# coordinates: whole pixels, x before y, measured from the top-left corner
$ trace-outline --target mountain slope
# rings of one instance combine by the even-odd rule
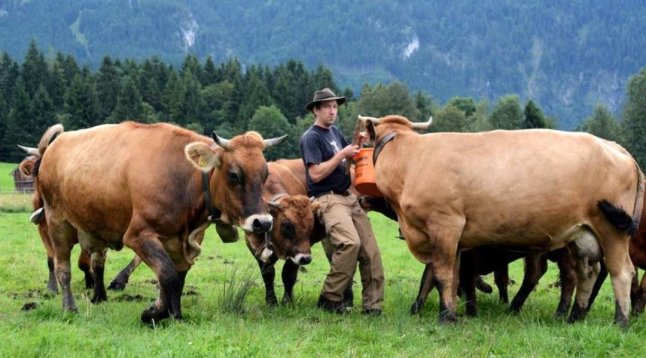
[[[423,90],[442,102],[454,96],[464,96],[493,101],[505,94],[516,93],[524,100],[533,99],[547,114],[558,118],[561,128],[571,129],[591,112],[595,103],[602,103],[616,113],[620,113],[628,78],[646,64],[646,8],[640,0],[622,1],[620,6],[613,2],[580,0],[563,2],[530,0],[522,2],[509,0],[452,1],[448,0],[422,1],[367,0],[314,2],[299,1],[223,0],[160,0],[86,0],[82,1],[17,0],[0,2],[0,49],[21,60],[30,41],[34,37],[41,48],[73,54],[80,62],[97,66],[105,54],[121,58],[143,58],[155,55],[178,65],[186,53],[195,53],[201,58],[211,55],[217,62],[234,55],[244,64],[259,63],[273,65],[295,58],[312,67],[322,63],[332,69],[339,83],[359,91],[362,84],[368,82],[400,80],[414,90]]]

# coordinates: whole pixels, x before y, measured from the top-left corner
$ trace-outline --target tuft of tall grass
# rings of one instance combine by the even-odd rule
[[[245,312],[245,301],[252,287],[256,285],[255,279],[256,279],[258,275],[257,271],[248,266],[241,273],[239,270],[239,266],[235,265],[227,276],[228,278],[224,280],[220,304],[222,311],[228,313],[241,314]]]

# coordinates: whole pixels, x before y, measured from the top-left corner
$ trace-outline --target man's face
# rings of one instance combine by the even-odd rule
[[[314,107],[314,114],[316,118],[315,123],[321,126],[328,128],[333,125],[336,119],[338,110],[338,105],[335,99],[329,101],[321,102],[320,107]]]

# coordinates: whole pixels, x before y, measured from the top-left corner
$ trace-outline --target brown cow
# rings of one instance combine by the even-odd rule
[[[570,315],[571,321],[584,317],[595,274],[588,275],[586,263],[603,257],[612,278],[616,301],[615,322],[621,326],[628,325],[630,284],[634,271],[628,252],[629,235],[636,229],[643,202],[643,175],[631,155],[618,145],[584,133],[572,133],[550,130],[497,131],[477,133],[435,133],[424,135],[416,134],[414,129],[426,129],[431,123],[414,124],[402,116],[389,116],[379,119],[360,116],[375,146],[375,171],[378,187],[397,214],[403,234],[410,250],[417,259],[432,266],[433,279],[440,293],[440,319],[445,322],[455,321],[457,272],[460,250],[483,246],[490,246],[544,252],[561,248],[574,241],[581,257],[578,261],[576,302]]]
[[[132,249],[156,274],[160,287],[160,297],[141,316],[142,322],[154,322],[168,317],[181,318],[180,302],[186,274],[199,254],[201,237],[215,215],[221,213],[221,220],[250,232],[263,233],[271,228],[272,220],[262,201],[262,185],[267,175],[267,165],[262,152],[265,148],[282,142],[286,137],[265,140],[255,131],[226,140],[214,135],[213,140],[184,129],[164,123],[149,125],[126,122],[116,125],[106,125],[65,133],[60,125],[50,127],[38,146],[42,157],[38,179],[38,189],[43,198],[48,229],[55,249],[55,271],[63,292],[63,309],[69,311],[77,311],[70,287],[69,255],[77,236],[82,248],[98,255],[108,247],[119,250],[124,244]],[[56,140],[48,144],[57,133]]]
[[[292,291],[297,278],[299,266],[308,264],[311,260],[311,254],[310,247],[323,239],[326,235],[324,227],[315,213],[318,208],[318,204],[314,203],[306,196],[305,167],[302,159],[282,160],[268,163],[269,175],[264,186],[264,196],[270,207],[270,211],[274,219],[274,225],[268,237],[252,234],[246,234],[247,246],[257,260],[265,287],[265,299],[267,304],[274,305],[278,303],[274,288],[275,269],[274,265],[280,258],[285,260],[281,276],[284,287],[284,294],[281,303],[291,303],[293,299]],[[351,306],[353,297],[351,284],[344,293],[344,302]],[[329,261],[331,258],[331,248],[323,240],[323,245]]]
[[[301,159],[285,159],[267,163],[269,175],[264,185],[263,197],[269,206],[269,211],[272,215],[274,224],[268,236],[251,234],[245,236],[247,246],[259,265],[265,288],[265,300],[267,304],[274,305],[278,304],[274,286],[275,276],[275,264],[280,259],[285,260],[281,276],[284,287],[284,293],[281,303],[286,304],[293,302],[293,288],[295,284],[300,266],[309,264],[311,260],[310,246],[320,241],[325,237],[325,230],[323,226],[315,215],[318,205],[306,197],[305,176],[305,168]],[[137,256],[123,269],[119,273],[109,285],[108,289],[121,290],[126,286],[130,275],[140,262]],[[352,300],[352,289],[350,285],[344,295],[344,300],[350,307]],[[327,256],[332,252],[324,245]]]
[[[54,271],[54,251],[51,240],[48,234],[46,222],[43,215],[37,215],[41,213],[43,204],[42,199],[34,185],[34,191],[32,199],[32,205],[36,215],[32,216],[32,222],[37,225],[40,238],[46,250],[48,271],[49,273],[48,278],[47,289],[52,292],[57,293],[58,287]],[[37,180],[36,172],[37,168],[36,164],[40,157],[38,156],[35,148],[24,147],[19,145],[20,148],[26,151],[29,155],[23,159],[19,165],[19,169],[22,174],[28,177],[32,177]],[[78,267],[84,274],[84,279],[86,288],[94,288],[94,279],[90,267],[90,254],[82,249],[79,254],[78,263]]]

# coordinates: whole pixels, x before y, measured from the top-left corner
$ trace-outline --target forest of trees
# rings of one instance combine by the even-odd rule
[[[422,121],[433,115],[434,121],[430,131],[465,131],[472,132],[496,129],[556,128],[556,121],[543,113],[542,109],[532,100],[522,103],[518,95],[511,94],[500,97],[491,105],[485,100],[476,100],[466,97],[454,97],[442,104],[422,92],[411,92],[405,84],[394,82],[387,84],[365,85],[356,96],[349,88],[339,88],[329,69],[322,65],[309,72],[302,62],[291,60],[275,66],[252,66],[246,69],[234,58],[216,64],[210,57],[201,62],[195,55],[186,55],[180,67],[176,68],[155,57],[142,60],[104,58],[96,71],[78,64],[73,56],[60,53],[46,57],[33,40],[23,61],[19,63],[4,51],[0,57],[0,161],[17,162],[25,155],[15,145],[36,146],[45,129],[55,123],[62,123],[68,131],[103,124],[132,120],[145,123],[170,122],[207,135],[214,130],[222,137],[231,137],[247,130],[256,130],[266,138],[289,134],[289,141],[267,153],[267,159],[299,157],[298,142],[301,134],[314,120],[305,108],[315,90],[326,86],[349,98],[348,103],[340,108],[338,124],[347,136],[353,131],[358,113],[376,117],[388,114],[401,114],[414,121]],[[595,107],[592,115],[576,128],[623,144],[637,157],[642,167],[646,167],[646,69],[630,78],[626,91],[626,104],[621,118],[615,118],[609,110],[600,104]]]

